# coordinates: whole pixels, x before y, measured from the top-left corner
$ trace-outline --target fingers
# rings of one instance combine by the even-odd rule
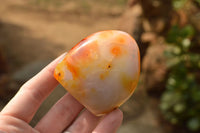
[[[102,117],[98,117],[94,115],[87,110],[85,110],[75,121],[65,132],[76,133],[91,133],[95,128],[99,122]]]
[[[0,115],[0,133],[39,133],[39,132],[32,128],[32,127],[22,120],[15,118],[11,116],[4,115]]]
[[[59,83],[54,79],[53,74],[53,72],[57,64],[65,55],[66,54],[63,54],[51,63],[46,67],[39,73],[30,80],[23,85],[18,92],[14,97],[6,106],[2,111],[1,114],[10,115],[14,117],[18,118],[25,121],[26,122],[30,122],[30,121],[43,101],[51,92],[57,85]]]
[[[62,97],[49,111],[40,121],[36,126],[35,129],[36,129],[41,133],[59,133],[63,131],[66,127],[68,127],[77,116],[83,108],[83,106],[77,101],[68,93]]]
[[[121,110],[117,109],[115,110],[104,117],[103,119],[95,129],[93,132],[94,133],[115,133],[121,124],[123,119],[123,112],[122,114]]]

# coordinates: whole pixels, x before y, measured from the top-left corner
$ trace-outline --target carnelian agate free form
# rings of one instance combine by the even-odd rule
[[[140,69],[140,55],[139,50],[137,44],[133,38],[128,34],[124,32],[115,30],[109,30],[107,31],[101,31],[93,34],[80,41],[76,46],[72,48],[64,58],[57,66],[54,73],[55,77],[66,90],[82,104],[91,112],[96,115],[102,115],[107,113],[118,107],[124,103],[133,93],[135,89],[139,79]]]

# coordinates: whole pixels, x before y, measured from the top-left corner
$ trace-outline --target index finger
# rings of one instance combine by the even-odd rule
[[[60,56],[52,62],[42,70],[35,76],[23,85],[18,92],[12,99],[5,107],[1,112],[1,114],[5,115],[9,115],[18,118],[27,122],[31,122],[30,121],[33,117],[39,107],[44,100],[52,91],[58,84],[58,83],[53,76],[54,70],[57,64],[66,54],[63,54]]]

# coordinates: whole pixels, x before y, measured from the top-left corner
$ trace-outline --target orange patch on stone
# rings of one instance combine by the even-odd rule
[[[63,80],[64,76],[64,70],[63,72],[64,63],[62,62],[60,63],[56,66],[56,68],[54,72],[54,77],[59,81]]]
[[[98,43],[99,42],[96,41],[92,42],[86,45],[82,46],[78,48],[78,51],[75,50],[77,49],[73,49],[73,52],[69,53],[68,54],[68,55],[64,60],[65,63],[67,68],[72,74],[73,78],[75,79],[79,77],[84,77],[84,73],[83,75],[81,68],[85,68],[92,63],[93,63],[93,62],[97,57],[98,59],[99,51],[98,47]]]
[[[58,74],[59,72],[56,68],[54,72],[54,76],[58,81],[59,79],[59,75]]]
[[[80,72],[79,68],[72,64],[74,64],[74,63],[72,59],[68,59],[64,60],[65,62],[65,64],[68,70],[72,73],[73,79],[75,79],[79,77],[80,76]]]
[[[99,42],[95,41],[93,42],[92,42],[86,45],[79,48],[78,47],[78,51],[77,52],[74,48],[74,50],[71,54],[70,56],[71,60],[75,63],[73,64],[77,64],[81,65],[79,64],[85,65],[89,63],[92,63],[93,60],[97,58],[99,54],[98,43]]]
[[[100,79],[103,80],[109,75],[109,71],[107,69],[105,72],[100,74]]]
[[[102,31],[99,35],[100,38],[103,39],[107,38],[113,35],[113,31],[109,30],[107,31]]]
[[[68,92],[77,99],[79,99],[79,100],[85,97],[86,95],[85,89],[81,87],[83,86],[82,85],[79,79],[71,79],[73,80],[68,80],[65,82],[61,83]]]
[[[103,80],[109,75],[110,69],[112,69],[112,66],[110,62],[104,69],[103,67],[104,72],[100,74],[100,79]]]
[[[118,42],[122,44],[125,44],[126,40],[125,36],[121,35],[119,35],[119,37],[118,35],[116,39],[117,41]]]
[[[119,46],[115,46],[111,48],[111,53],[116,56],[117,56],[121,55],[122,51],[120,47]]]
[[[100,79],[103,80],[105,79],[105,77],[103,73],[101,74],[100,75]]]
[[[99,42],[95,41],[91,43],[86,45],[79,49],[78,56],[79,56],[85,59],[92,59],[94,54],[95,53],[99,51],[98,48],[98,43]]]

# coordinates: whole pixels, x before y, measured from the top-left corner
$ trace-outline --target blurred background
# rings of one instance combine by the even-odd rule
[[[123,124],[117,133],[200,133],[200,0],[103,0],[99,1],[95,0],[19,0],[15,1],[11,0],[0,0],[0,98],[0,111],[18,90],[21,85],[41,70],[45,66],[60,54],[71,49],[74,45],[87,36],[95,32],[102,30],[115,29],[122,30],[129,33],[135,38],[139,45],[141,53],[141,75],[139,84],[134,94],[121,108],[124,113],[124,119]],[[42,105],[34,118],[30,123],[33,127],[55,102],[67,92],[59,85]]]

